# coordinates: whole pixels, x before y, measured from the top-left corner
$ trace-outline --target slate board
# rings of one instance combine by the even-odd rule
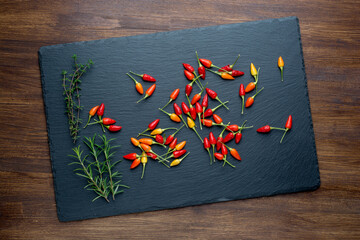
[[[320,184],[318,164],[307,87],[298,19],[294,17],[208,27],[127,37],[115,38],[42,47],[39,51],[39,59],[46,116],[58,216],[60,221],[68,221],[171,208],[310,190],[318,188]],[[248,126],[253,125],[253,129],[243,131],[243,139],[237,146],[234,141],[228,144],[238,150],[243,160],[240,162],[229,156],[229,161],[237,167],[234,169],[219,162],[210,165],[208,154],[193,131],[184,128],[177,136],[181,140],[187,140],[186,148],[191,154],[177,167],[169,169],[151,159],[147,165],[144,179],[140,181],[141,167],[129,171],[130,161],[124,160],[115,168],[123,173],[123,182],[131,187],[108,204],[102,199],[90,202],[95,196],[93,192],[84,190],[86,181],[73,173],[74,166],[68,166],[74,145],[69,135],[61,82],[61,70],[72,70],[72,54],[77,53],[81,64],[91,58],[95,65],[83,78],[81,94],[81,102],[85,109],[81,114],[81,119],[87,119],[89,109],[93,106],[105,103],[105,116],[115,118],[123,128],[119,133],[106,133],[106,137],[116,137],[114,144],[122,145],[116,155],[116,160],[131,152],[140,152],[130,144],[129,138],[146,128],[149,123],[157,118],[161,119],[159,128],[181,126],[170,121],[168,117],[156,109],[168,101],[170,93],[176,88],[181,88],[181,93],[176,101],[180,105],[182,101],[186,102],[184,87],[188,83],[183,74],[183,61],[197,67],[195,49],[201,57],[210,59],[218,66],[231,64],[239,52],[241,56],[234,69],[244,70],[245,75],[233,81],[226,81],[209,72],[203,84],[208,83],[208,87],[217,91],[221,100],[230,100],[229,111],[222,107],[216,112],[227,122],[241,124],[244,120],[248,120]],[[257,96],[255,104],[241,115],[241,102],[238,92],[240,83],[246,84],[253,80],[250,74],[249,67],[251,62],[261,69],[259,75],[259,87],[265,87],[264,91]],[[157,88],[153,96],[140,104],[134,103],[141,97],[134,89],[134,83],[124,74],[130,70],[151,75],[157,79]],[[283,143],[278,144],[283,132],[275,130],[269,134],[257,134],[256,129],[266,124],[283,127],[289,114],[294,118],[293,128],[286,136]],[[80,136],[91,136],[95,133],[102,134],[100,126],[91,126],[81,132]],[[280,72],[277,66],[277,59],[281,55],[285,61],[284,82],[280,82]],[[209,129],[197,129],[202,137],[208,136]],[[213,127],[214,135],[220,134],[221,128]],[[140,81],[146,90],[151,84]],[[153,147],[154,151],[163,152],[162,147]],[[211,100],[210,107],[216,106],[218,102]],[[194,90],[191,96],[200,90],[194,85]],[[173,112],[170,104],[165,110]]]

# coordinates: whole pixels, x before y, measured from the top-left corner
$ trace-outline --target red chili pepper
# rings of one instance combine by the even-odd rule
[[[236,124],[231,124],[233,125],[229,125],[226,129],[226,130],[235,132],[239,130],[240,128],[240,126]]]
[[[219,153],[214,153],[215,158],[220,161],[223,160],[224,156],[223,154]]]
[[[135,159],[140,157],[138,154],[134,153],[129,153],[131,154],[124,155],[123,158],[129,160],[135,160]]]
[[[241,131],[244,129],[248,129],[253,127],[254,126],[246,127],[245,126],[247,120],[246,119],[240,128],[237,129],[240,129],[236,132],[235,137],[235,141],[237,145],[240,141],[242,137],[242,135]]]
[[[140,158],[136,158],[132,163],[130,167],[130,169],[133,169],[137,167],[140,163]]]
[[[170,144],[169,147],[169,149],[174,149],[176,147],[177,143],[177,138],[174,138]]]
[[[258,93],[260,93],[264,88],[261,89],[261,90],[256,93],[256,94],[251,97],[250,97],[246,100],[245,107],[249,107],[253,105],[254,101],[254,99]]]
[[[262,133],[267,133],[271,131],[271,127],[268,125],[266,125],[262,127],[257,129],[257,132]]]
[[[193,67],[189,64],[185,63],[183,63],[183,67],[187,70],[192,73],[195,71]]]
[[[216,123],[218,124],[222,124],[223,122],[222,118],[216,114],[213,114],[213,118]]]
[[[147,152],[146,155],[155,160],[159,157],[155,154],[150,152]]]
[[[240,141],[242,137],[242,133],[241,132],[237,132],[235,135],[235,142],[237,145]]]
[[[240,55],[239,53],[236,59],[232,65],[227,65],[219,69],[219,72],[224,71],[229,71],[229,72],[233,70],[233,68],[240,56]]]
[[[192,119],[195,120],[196,120],[196,109],[193,107],[191,107],[190,110],[190,114]]]
[[[117,132],[121,130],[122,128],[122,126],[111,125],[109,126],[104,126],[111,132]]]
[[[212,147],[213,156],[214,162],[215,160],[214,158],[215,146],[217,142],[213,133],[211,131],[209,134],[209,143],[210,143]]]
[[[233,138],[234,140],[234,133],[233,132],[229,132],[225,137],[222,142],[222,143],[226,143],[232,140]]]
[[[232,78],[233,77],[243,76],[244,74],[244,72],[237,70],[233,70],[230,72],[228,73],[231,74]]]
[[[131,73],[137,76],[142,77],[143,80],[149,82],[156,82],[156,79],[151,76],[147,74],[138,74],[131,71],[128,71]]]
[[[194,74],[187,70],[184,70],[184,73],[187,79],[191,81],[192,80],[195,78]]]
[[[155,120],[148,125],[148,128],[141,133],[138,134],[138,136],[142,135],[144,133],[149,130],[154,130],[160,121],[160,119],[157,119]]]
[[[203,98],[201,106],[202,106],[202,115],[203,117],[202,118],[204,119],[204,112],[205,110],[208,106],[208,96],[206,93],[205,96]]]
[[[143,86],[140,84],[142,83],[140,83],[129,74],[127,72],[126,75],[127,75],[134,81],[137,92],[141,94],[142,95],[144,91],[143,90]]]
[[[193,87],[192,88],[192,83],[186,85],[185,90],[186,96],[189,96],[191,94]]]
[[[102,117],[104,113],[105,107],[104,103],[101,103],[101,104],[97,111],[97,115],[100,117]]]
[[[217,139],[216,146],[216,150],[219,151],[221,147],[223,140],[223,134],[226,128],[225,126]]]
[[[230,73],[226,72],[220,72],[214,71],[210,69],[206,69],[209,71],[220,76],[222,79],[229,80],[233,80],[235,79]]]
[[[105,125],[110,125],[116,123],[116,120],[109,118],[103,118],[100,122]]]
[[[164,139],[162,135],[159,134],[155,136],[155,141],[162,144],[164,143]]]
[[[187,103],[182,102],[181,106],[184,113],[186,114],[190,117],[191,117],[190,112],[189,114],[190,110],[189,107],[185,104]]]
[[[225,157],[228,153],[228,151],[224,144],[222,144],[221,149],[221,154],[225,155],[223,156]]]
[[[145,93],[145,96],[141,99],[138,101],[136,102],[138,103],[147,98],[151,96],[154,92],[156,88],[156,84],[154,84],[148,88]]]
[[[171,157],[177,158],[182,156],[183,155],[188,151],[184,149],[176,151],[173,152]]]
[[[186,127],[187,127],[187,126],[182,116],[182,111],[180,107],[177,103],[174,103],[173,106],[175,114],[182,120]]]
[[[204,81],[206,76],[206,71],[204,66],[200,63],[198,55],[196,50],[195,54],[196,53],[198,64],[199,64],[198,73],[201,77]]]
[[[280,141],[281,144],[283,140],[283,139],[288,131],[292,128],[292,117],[290,114],[285,125],[285,131]]]
[[[87,127],[91,119],[96,113],[99,107],[100,106],[96,106],[92,108],[91,108],[89,112],[89,114],[88,121],[84,127],[85,128]]]
[[[200,58],[199,60],[203,66],[204,65],[207,69],[208,68],[214,67],[220,69],[220,67],[218,67],[213,64],[212,65],[212,61],[208,59]]]
[[[196,102],[195,107],[196,112],[199,119],[200,129],[202,129],[202,127],[201,124],[202,126],[200,119],[201,119],[200,115],[202,112],[202,108],[199,102]]]
[[[225,108],[229,110],[229,109],[218,97],[216,92],[208,88],[206,88],[206,91],[210,98],[215,99],[221,103]]]
[[[180,89],[176,89],[171,93],[170,98],[170,99],[167,104],[163,107],[160,109],[163,109],[169,104],[173,101],[177,99],[178,95],[179,95]]]
[[[202,117],[208,117],[212,116],[215,111],[224,104],[220,104],[214,108],[210,109],[207,109],[204,113]],[[229,102],[230,101],[226,101],[226,102],[223,103],[225,104]]]
[[[221,147],[222,153],[216,153],[214,154],[216,159],[220,160],[219,161],[223,160],[224,162],[223,166],[224,166],[226,162],[228,164],[232,167],[235,168],[235,166],[234,166],[230,163],[228,162],[226,158],[228,153],[228,152],[225,146],[223,144]]]
[[[239,93],[239,95],[242,99],[242,110],[241,114],[243,114],[245,99],[244,100],[245,92],[244,85],[242,84],[240,84]]]

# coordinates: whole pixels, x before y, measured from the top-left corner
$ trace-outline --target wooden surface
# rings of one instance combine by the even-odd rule
[[[208,1],[59,1],[0,1],[0,112],[0,239],[178,239],[360,239],[360,134],[358,130],[360,126],[360,26],[360,1],[238,1],[224,0],[220,2]],[[66,223],[61,223],[57,220],[53,186],[37,52],[40,46],[55,44],[112,37],[117,37],[214,25],[250,21],[295,15],[299,17],[312,112],[322,185],[316,191],[174,209],[126,215]]]

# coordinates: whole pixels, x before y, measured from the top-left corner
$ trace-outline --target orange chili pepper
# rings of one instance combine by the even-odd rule
[[[152,140],[151,138],[142,138],[138,140],[140,141],[138,142],[143,143],[149,145],[157,144],[162,146],[165,147],[166,147],[166,146],[162,144]]]
[[[89,112],[89,116],[88,121],[86,125],[83,127],[86,128],[87,127],[91,119],[91,117],[93,117],[96,113],[99,107],[100,106],[96,106],[92,108],[91,109]]]
[[[245,91],[246,93],[251,92],[254,88],[255,90],[256,85],[255,82],[251,82],[246,86]]]
[[[141,84],[142,83],[140,83],[135,79],[128,73],[125,74],[127,75],[134,81],[136,89],[138,92],[139,93],[142,95],[144,91],[143,92],[143,88]]]
[[[144,143],[140,143],[140,147],[146,152],[150,152],[151,151],[151,147],[148,145]]]
[[[216,114],[213,114],[213,118],[214,120],[217,124],[221,124],[223,121],[221,117]]]
[[[209,71],[214,73],[218,75],[223,79],[228,80],[234,80],[235,78],[233,76],[226,72],[220,72],[214,71],[210,69],[206,69]]]
[[[180,89],[176,89],[171,93],[169,102],[163,107],[160,109],[163,109],[169,104],[173,101],[177,99],[178,95],[179,95]]]
[[[137,167],[140,163],[140,159],[138,158],[136,158],[132,163],[130,167],[130,169],[133,169]]]
[[[284,62],[281,56],[278,58],[278,67],[280,68],[281,72],[281,81],[283,81],[283,74]]]
[[[140,143],[137,139],[133,138],[131,138],[131,141],[134,146],[138,146]]]
[[[141,99],[138,101],[136,102],[138,103],[147,98],[151,96],[154,92],[156,88],[156,84],[154,84],[148,88],[145,93],[145,96]]]
[[[186,141],[183,141],[181,142],[175,146],[176,151],[177,150],[181,150],[185,147],[186,143]]]
[[[246,100],[245,107],[249,107],[253,105],[255,96],[263,90],[264,88],[261,89],[261,90],[257,92],[254,96],[250,97]]]
[[[171,113],[171,114],[159,108],[159,110],[163,112],[169,116],[172,121],[177,122],[181,122],[181,120],[179,116],[174,113]]]

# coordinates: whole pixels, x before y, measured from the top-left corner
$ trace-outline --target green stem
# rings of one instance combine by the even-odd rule
[[[210,166],[212,163],[212,159],[211,154],[208,148],[206,148],[206,149],[209,154],[210,162]]]
[[[289,129],[286,129],[280,141],[281,144],[283,140],[283,139],[285,136],[288,130]]]
[[[199,121],[200,128],[202,131],[202,126],[200,113],[197,113]]]
[[[189,104],[190,109],[192,107],[191,103],[187,94],[185,94]],[[190,114],[190,116],[191,116],[191,115]]]
[[[143,75],[135,73],[131,71],[128,71],[131,73],[137,76],[142,77],[143,77]]]
[[[213,160],[215,163],[215,156],[214,158],[215,149],[215,145],[212,145],[212,148],[213,152],[212,150],[213,154]]]
[[[141,99],[136,102],[137,103],[138,103],[144,100],[150,96],[148,94],[144,94],[146,95]]]
[[[231,70],[232,69],[238,60],[240,56],[240,54],[238,54],[238,56],[232,65],[230,65]]]
[[[228,111],[229,109],[218,97],[218,95],[215,99],[221,103],[221,105],[223,105]]]
[[[146,163],[143,163],[143,166],[141,179],[143,179],[145,169]]]
[[[252,98],[255,98],[257,94],[261,92],[264,88],[265,87],[262,88],[257,92],[256,93],[253,97],[252,95]]]
[[[280,130],[285,131],[287,130],[283,128],[271,127],[270,126],[271,130]]]
[[[143,133],[144,133],[149,130],[150,130],[148,127],[147,129],[143,131],[143,132],[138,134],[137,137],[140,137],[138,136],[143,135]]]
[[[221,73],[214,71],[210,69],[206,69],[206,70],[218,75],[221,76]]]
[[[167,112],[162,109],[158,108],[158,109],[169,116],[171,115],[171,114]]]
[[[163,109],[170,104],[173,100],[174,99],[170,99],[168,103],[164,106],[160,109]]]
[[[129,73],[126,73],[126,75],[128,75],[134,82],[136,85],[138,82],[138,81],[132,77]]]
[[[90,114],[88,120],[86,124],[83,128],[85,129],[88,125],[90,121],[92,116]]]
[[[101,126],[104,133],[105,133],[104,125],[101,123]],[[102,117],[101,116],[97,116],[99,117],[99,122],[102,122]]]
[[[226,101],[222,104],[222,103],[217,106],[211,110],[213,111],[211,112],[215,112],[215,109],[216,111],[219,107],[223,106],[223,104],[225,104],[229,102],[230,101]]]
[[[241,96],[242,100],[242,110],[241,114],[243,114],[244,107],[244,103],[245,101],[244,96]]]
[[[188,128],[188,127],[182,116],[183,115],[178,115],[183,122],[187,128]]]
[[[203,144],[203,140],[198,133],[195,128],[194,126],[193,128],[192,128],[198,137],[201,141]]]
[[[200,67],[203,65],[200,63],[197,51],[195,51],[197,59],[199,66]]]
[[[280,67],[281,73],[281,81],[283,81],[283,67]]]
[[[235,166],[231,164],[231,163],[227,161],[226,156],[225,154],[223,161],[224,161],[223,167],[225,164],[226,163],[232,167],[235,168]]]

